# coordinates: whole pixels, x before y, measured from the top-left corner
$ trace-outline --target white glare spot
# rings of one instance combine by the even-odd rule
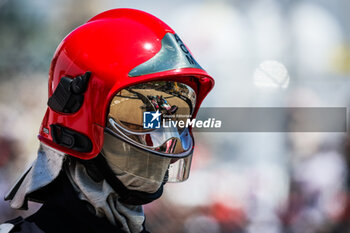
[[[289,84],[289,77],[288,72],[285,66],[279,62],[271,60],[268,60],[261,63],[254,73],[254,84],[259,87],[285,88],[287,88]]]
[[[144,45],[144,49],[149,50],[151,50],[153,47],[151,43],[145,43]]]

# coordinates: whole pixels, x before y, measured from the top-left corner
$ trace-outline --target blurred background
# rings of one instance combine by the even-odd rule
[[[141,9],[157,16],[173,28],[192,51],[196,60],[216,79],[216,86],[203,103],[206,107],[349,107],[350,100],[350,1],[346,0],[197,0],[187,1],[135,0],[131,1],[121,0],[30,0],[0,0],[0,222],[22,215],[27,216],[40,207],[32,202],[30,211],[13,211],[2,198],[24,169],[35,159],[38,146],[37,136],[41,120],[46,109],[48,72],[51,59],[57,46],[66,34],[98,13],[108,9],[123,7]],[[163,197],[145,207],[148,229],[154,233],[226,233],[230,232],[289,233],[350,233],[350,137],[345,133],[197,133],[195,155],[189,180],[179,184],[166,184]],[[281,80],[272,84],[264,81],[264,74],[276,74]]]

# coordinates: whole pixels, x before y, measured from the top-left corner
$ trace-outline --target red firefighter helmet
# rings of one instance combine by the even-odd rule
[[[41,125],[39,136],[40,141],[56,149],[73,156],[83,159],[91,159],[98,155],[102,148],[104,140],[104,131],[110,104],[116,93],[126,87],[152,81],[173,81],[182,83],[193,89],[196,95],[196,101],[192,116],[196,115],[202,101],[214,85],[214,80],[200,67],[184,44],[171,28],[157,18],[142,11],[131,9],[114,9],[99,14],[67,35],[59,45],[54,55],[51,65],[49,75],[48,107]]]

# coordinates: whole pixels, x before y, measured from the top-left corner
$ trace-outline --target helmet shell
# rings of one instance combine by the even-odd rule
[[[62,77],[73,78],[83,74],[87,71],[91,72],[83,103],[78,111],[70,114],[57,112],[48,107],[41,125],[39,135],[39,140],[52,147],[70,155],[83,159],[90,159],[98,155],[102,148],[107,114],[110,102],[115,94],[120,90],[131,85],[154,80],[164,80],[182,82],[190,86],[196,91],[197,99],[194,115],[196,114],[200,105],[204,98],[213,87],[215,81],[201,68],[179,68],[133,77],[128,74],[132,69],[154,57],[162,48],[162,39],[168,33],[175,34],[171,28],[159,19],[145,12],[132,9],[114,9],[99,14],[77,28],[65,37],[58,47],[54,55],[49,72],[48,97],[51,97]],[[56,144],[53,140],[50,127],[53,124],[58,124],[88,137],[92,143],[92,151],[85,153],[79,152]]]

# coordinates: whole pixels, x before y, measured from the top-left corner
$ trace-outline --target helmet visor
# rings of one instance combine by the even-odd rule
[[[114,172],[122,181],[126,185],[130,188],[139,188],[151,192],[160,187],[161,183],[166,182],[179,182],[187,179],[189,175],[194,143],[192,135],[187,127],[181,127],[171,122],[185,121],[190,118],[195,106],[196,95],[193,89],[187,85],[177,82],[153,81],[127,87],[118,92],[113,98],[110,105],[105,133],[104,142],[102,153]],[[162,123],[163,119],[168,122],[167,126]]]

